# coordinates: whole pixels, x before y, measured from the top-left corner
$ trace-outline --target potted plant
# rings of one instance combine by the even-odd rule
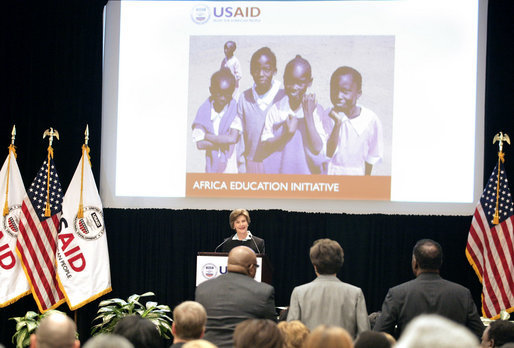
[[[158,329],[161,336],[167,339],[171,339],[171,329],[172,319],[166,314],[171,312],[170,306],[164,305],[158,305],[157,302],[148,301],[145,305],[139,302],[141,297],[154,296],[154,292],[147,292],[140,295],[136,294],[129,296],[127,300],[116,298],[105,300],[99,303],[98,315],[93,319],[93,323],[98,320],[100,322],[92,327],[91,334],[94,335],[101,333],[111,333],[118,321],[124,317],[129,315],[136,314],[148,319],[154,323]]]
[[[18,317],[9,318],[16,321],[16,331],[12,338],[12,343],[15,344],[16,348],[27,348],[30,344],[30,338],[31,334],[35,332],[40,323],[42,319],[51,314],[56,312],[63,313],[57,310],[49,310],[42,314],[39,314],[33,311],[29,311],[24,315],[26,316]]]

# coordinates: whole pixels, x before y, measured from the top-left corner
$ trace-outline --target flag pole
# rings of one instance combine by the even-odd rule
[[[53,129],[51,126],[50,129],[45,130],[44,134],[43,135],[43,139],[47,136],[49,136],[48,159],[47,157],[47,193],[45,209],[45,217],[50,217],[51,215],[51,211],[49,202],[49,198],[50,188],[49,190],[50,182],[50,160],[53,159],[53,150],[52,146],[54,135],[59,141],[59,135],[58,131]]]
[[[16,159],[16,153],[14,144],[16,133],[16,129],[14,124],[13,127],[11,134],[11,143],[8,148],[9,149],[8,160],[6,181],[6,193],[5,202],[3,210],[3,216],[6,216],[9,212],[8,201],[9,193],[8,195],[9,190],[10,164],[11,155],[11,151]]]
[[[507,133],[498,132],[493,139],[493,144],[499,141],[498,164],[497,166],[498,170],[497,177],[496,198],[496,202],[495,211],[493,219],[493,224],[499,224],[499,215],[498,211],[499,211],[498,207],[499,203],[499,197],[500,175],[500,163],[504,163],[503,143],[505,140],[510,146],[510,139]]]
[[[84,170],[84,152],[86,152],[88,159],[88,161],[90,161],[89,156],[89,151],[90,151],[88,146],[89,132],[88,125],[86,125],[86,129],[84,134],[85,136],[85,141],[82,147],[81,169],[81,179],[80,194],[79,207],[77,215],[77,218],[83,218],[83,190]]]

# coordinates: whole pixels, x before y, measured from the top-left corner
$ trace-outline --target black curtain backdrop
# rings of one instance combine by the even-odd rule
[[[11,0],[0,6],[0,82],[5,86],[0,96],[0,145],[5,144],[2,160],[6,157],[12,125],[16,123],[18,162],[26,187],[31,183],[46,155],[48,141],[42,139],[43,131],[52,126],[60,132],[60,139],[54,143],[55,162],[64,188],[68,186],[79,159],[85,128],[89,124],[93,170],[98,183],[100,156],[102,52],[102,13],[106,0],[20,1]],[[464,253],[471,216],[364,215],[288,212],[285,205],[282,210],[267,210],[251,211],[251,231],[266,240],[266,249],[274,267],[273,280],[276,291],[276,305],[287,306],[293,287],[312,280],[315,276],[308,257],[308,249],[315,239],[327,237],[340,241],[345,251],[345,264],[339,274],[340,278],[363,289],[369,313],[379,310],[388,288],[412,278],[410,265],[412,245],[420,238],[431,238],[441,242],[444,252],[443,277],[471,288],[476,304],[480,306],[481,285],[467,261]],[[109,246],[113,292],[75,311],[81,342],[86,342],[100,300],[115,297],[125,298],[132,294],[152,291],[156,293],[155,301],[172,306],[194,297],[196,252],[213,251],[222,239],[231,233],[228,224],[229,211],[139,209],[104,209]],[[514,3],[508,0],[489,0],[488,13],[486,110],[484,140],[484,183],[489,176],[497,160],[497,145],[492,144],[493,135],[502,130],[514,138],[512,114],[514,108],[513,89]],[[16,322],[7,319],[38,309],[31,295],[0,310],[0,342],[9,348]],[[506,169],[513,179],[512,147],[506,145]],[[437,103],[437,91],[426,99]],[[64,304],[59,309],[74,315]],[[447,149],[458,156],[460,149]]]

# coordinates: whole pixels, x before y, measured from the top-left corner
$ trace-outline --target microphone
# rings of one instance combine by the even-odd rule
[[[231,239],[231,237],[227,237],[229,238],[223,239],[225,240],[216,247],[214,252],[217,252],[218,248],[219,248],[226,242]]]
[[[258,252],[256,253],[261,254],[260,250],[257,245],[253,237],[253,235],[251,239],[253,241],[254,245],[255,245]]]

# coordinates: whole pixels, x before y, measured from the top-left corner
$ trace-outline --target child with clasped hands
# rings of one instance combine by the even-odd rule
[[[261,139],[264,148],[272,160],[266,166],[267,173],[290,174],[320,174],[322,170],[322,165],[325,158],[323,148],[323,141],[326,137],[321,118],[323,114],[321,106],[317,104],[315,94],[306,94],[307,90],[312,84],[312,78],[311,67],[308,61],[298,55],[286,65],[284,75],[285,97],[273,104],[267,114]]]

